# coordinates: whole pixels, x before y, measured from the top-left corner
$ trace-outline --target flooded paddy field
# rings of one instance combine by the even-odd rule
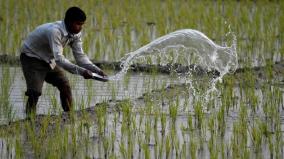
[[[247,70],[238,70],[233,74],[228,75],[217,87],[218,91],[207,101],[203,98],[196,98],[184,80],[164,74],[130,73],[126,76],[129,80],[120,82],[106,83],[91,81],[83,81],[79,78],[69,77],[72,84],[74,98],[78,104],[75,111],[70,114],[63,113],[60,106],[59,99],[53,99],[58,92],[51,86],[45,85],[45,91],[38,105],[37,118],[30,120],[25,120],[24,109],[24,79],[19,67],[10,68],[2,65],[2,74],[8,68],[12,80],[9,99],[14,120],[7,124],[8,118],[4,120],[6,116],[2,114],[1,137],[1,158],[120,158],[248,158],[283,158],[284,113],[283,96],[284,87],[283,64],[277,64],[272,67],[272,75],[279,77],[269,81],[269,76],[265,72],[266,67]],[[255,81],[248,80],[247,73],[256,77]],[[90,98],[90,91],[94,92]],[[112,93],[113,88],[117,91]]]
[[[284,158],[284,61],[284,33],[284,1],[268,1],[264,0],[254,1],[223,1],[169,0],[161,1],[157,0],[117,1],[112,0],[98,1],[89,0],[83,1],[73,0],[67,1],[9,0],[0,0],[0,31],[2,35],[0,40],[0,158],[6,159],[29,158],[106,158],[139,158],[143,159],[154,158],[168,159],[175,158],[210,158],[214,159],[235,158],[264,158]],[[91,80],[85,80],[81,77],[66,73],[71,84],[75,109],[70,113],[64,113],[61,107],[58,90],[50,85],[45,84],[37,108],[37,115],[31,119],[26,119],[25,106],[27,99],[25,95],[26,86],[19,63],[19,48],[27,34],[40,24],[63,19],[65,10],[71,6],[80,6],[88,15],[83,31],[83,50],[95,62],[102,61],[101,64],[115,63],[116,67],[109,67],[107,73],[113,79],[107,83]],[[64,49],[64,56],[74,61],[71,49]],[[151,67],[132,68],[134,64]],[[189,71],[198,72],[193,74]]]
[[[170,76],[163,74],[158,76],[154,76],[149,74],[137,73],[133,73],[126,76],[124,80],[118,81],[113,81],[106,83],[93,80],[85,80],[81,77],[74,76],[67,73],[70,84],[71,84],[73,96],[75,104],[75,110],[85,109],[98,103],[106,102],[114,100],[130,99],[134,99],[140,97],[145,93],[149,91],[162,88],[171,84],[177,83],[181,83],[183,80],[175,78],[171,78]],[[19,67],[1,66],[0,75],[2,82],[2,87],[7,84],[10,88],[7,90],[9,92],[2,92],[2,94],[7,94],[7,101],[11,107],[11,117],[10,121],[17,120],[25,118],[25,113],[26,95],[25,97],[26,85],[25,80],[21,68]],[[37,109],[37,114],[56,114],[60,113],[62,108],[60,103],[59,92],[56,88],[49,84],[45,83],[43,89],[42,95],[39,100],[39,103]],[[1,119],[1,123],[4,124],[8,121],[4,114]],[[8,84],[4,83],[9,80]]]

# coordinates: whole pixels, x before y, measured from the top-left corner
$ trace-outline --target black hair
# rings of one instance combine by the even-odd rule
[[[78,7],[71,7],[66,11],[64,21],[67,24],[69,24],[75,21],[77,21],[84,22],[86,19],[86,15],[83,10],[82,10]]]

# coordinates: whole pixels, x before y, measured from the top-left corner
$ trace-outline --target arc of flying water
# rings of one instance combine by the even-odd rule
[[[191,29],[182,29],[184,30],[179,30],[160,37],[146,45],[140,48],[135,51],[129,53],[121,59],[121,67],[122,67],[121,71],[114,75],[109,77],[110,80],[120,80],[127,71],[134,60],[139,57],[149,55],[162,54],[166,54],[168,49],[182,48],[186,50],[192,50],[195,54],[200,59],[199,63],[201,63],[206,69],[211,70],[217,70],[220,74],[219,80],[221,80],[224,75],[230,71],[234,71],[238,67],[236,49],[236,38],[233,34],[233,43],[230,47],[224,46],[220,46],[216,44],[210,39],[206,35],[199,31]]]

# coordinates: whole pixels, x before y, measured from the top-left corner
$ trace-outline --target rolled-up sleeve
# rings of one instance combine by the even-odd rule
[[[80,66],[93,72],[97,72],[101,71],[101,69],[92,63],[86,54],[84,54],[84,52],[82,48],[82,42],[80,34],[79,36],[74,38],[74,39],[70,44],[70,46],[72,50],[73,54],[77,64]]]
[[[82,75],[85,70],[85,69],[72,63],[67,59],[64,57],[63,52],[63,45],[62,47],[60,36],[61,34],[59,30],[53,29],[49,35],[49,42],[52,53],[53,53],[56,64],[58,65],[69,72],[73,74],[77,74]]]

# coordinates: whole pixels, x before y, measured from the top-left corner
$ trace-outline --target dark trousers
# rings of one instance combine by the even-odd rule
[[[60,92],[60,94],[61,104],[64,111],[70,111],[72,108],[72,95],[70,85],[68,80],[64,74],[63,70],[59,67],[57,66],[53,69],[50,68],[49,64],[42,60],[36,59],[38,58],[30,57],[28,56],[23,53],[21,53],[20,58],[22,68],[24,76],[26,81],[27,89],[25,95],[28,96],[28,100],[26,106],[26,112],[28,116],[32,113],[36,114],[36,105],[38,101],[39,95],[40,97],[42,93],[42,89],[44,81],[48,83],[54,85],[52,86],[57,87]]]

